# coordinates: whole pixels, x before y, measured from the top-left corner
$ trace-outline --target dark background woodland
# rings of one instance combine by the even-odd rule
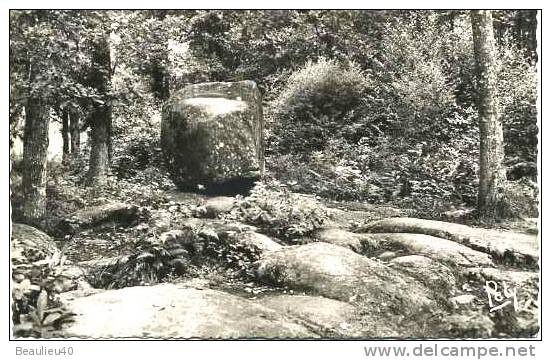
[[[10,143],[22,136],[26,103],[38,100],[51,120],[63,123],[64,163],[48,167],[48,212],[65,211],[57,201],[62,197],[81,197],[90,155],[89,144],[80,145],[80,133],[89,132],[99,107],[109,112],[109,175],[115,188],[121,181],[157,189],[172,186],[163,174],[159,145],[159,111],[170,93],[188,84],[209,81],[255,80],[263,93],[264,105],[267,178],[296,192],[312,193],[333,200],[353,200],[390,204],[413,209],[422,217],[438,218],[448,211],[469,211],[476,207],[479,139],[471,23],[467,11],[286,11],[151,10],[143,11],[10,11]],[[497,51],[499,108],[504,129],[505,152],[512,206],[517,213],[535,215],[537,136],[536,11],[529,10],[493,11]],[[21,164],[13,162],[12,189],[19,188]],[[13,191],[14,216],[18,217],[19,191]],[[97,86],[104,76],[109,87]],[[107,62],[101,58],[107,52]]]

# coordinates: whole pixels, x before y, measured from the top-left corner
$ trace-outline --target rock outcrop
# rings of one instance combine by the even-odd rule
[[[388,260],[399,255],[422,255],[442,263],[457,266],[493,266],[492,260],[488,254],[474,250],[466,246],[453,241],[428,235],[421,234],[399,233],[354,233],[341,229],[332,228],[320,230],[314,233],[314,238],[319,241],[341,246],[349,248],[358,253],[368,256],[381,258],[380,254],[385,254],[384,259]],[[386,254],[391,252],[393,256]]]
[[[223,214],[230,212],[234,208],[236,204],[236,199],[233,197],[218,196],[216,197],[210,198],[205,201],[204,206],[206,214],[205,215],[210,218],[216,218]]]
[[[45,233],[31,226],[18,223],[12,223],[11,246],[11,260],[14,265],[23,264],[28,264],[36,261],[43,260],[59,252],[53,239]]]
[[[394,258],[390,262],[390,266],[415,279],[433,291],[439,293],[447,295],[445,296],[455,295],[457,284],[456,278],[452,270],[448,267],[430,258],[419,255],[408,255]]]
[[[359,336],[358,330],[355,325],[356,310],[354,306],[345,302],[316,296],[298,295],[277,295],[265,297],[259,300],[260,303],[275,310],[284,315],[298,318],[319,332],[323,333],[327,336],[344,337]]]
[[[379,252],[383,250],[402,251],[408,254],[412,254],[423,255],[437,261],[448,265],[469,267],[482,266],[494,266],[491,257],[486,253],[474,250],[466,246],[453,241],[428,235],[421,234],[399,233],[379,233],[377,234],[363,234],[369,236],[371,243]]]
[[[495,230],[476,228],[465,225],[451,223],[438,221],[409,218],[393,218],[379,221],[371,224],[362,230],[380,233],[415,233],[428,235],[443,238],[457,242],[472,248],[476,250],[488,253],[498,262],[517,264],[537,269],[540,252],[537,235],[533,235]]]
[[[67,298],[66,306],[76,314],[73,323],[63,330],[66,337],[101,338],[111,339],[116,338],[199,338],[203,339],[216,338],[230,339],[235,338],[311,338],[321,336],[293,318],[280,313],[273,309],[240,297],[216,290],[189,288],[172,284],[159,284],[161,285],[132,287],[116,290],[109,290],[83,297]]]
[[[76,211],[58,224],[58,230],[63,234],[75,234],[82,230],[104,225],[109,224],[117,226],[130,226],[137,223],[141,211],[139,207],[135,205],[117,202],[113,202],[100,205],[92,206]]]
[[[360,297],[372,304],[385,304],[389,306],[400,304],[417,308],[431,303],[427,290],[415,282],[404,278],[399,272],[379,262],[370,259],[340,246],[318,242],[302,245],[285,247],[277,251],[269,252],[255,264],[257,277],[264,282],[343,301],[353,301]]]

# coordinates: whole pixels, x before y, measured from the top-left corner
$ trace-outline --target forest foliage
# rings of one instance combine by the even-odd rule
[[[144,184],[157,188],[168,188],[158,142],[160,111],[169,94],[187,84],[209,81],[255,80],[263,93],[268,177],[293,191],[308,193],[331,199],[388,203],[417,210],[419,216],[437,218],[450,209],[467,209],[476,207],[478,162],[478,121],[471,23],[467,11],[381,11],[272,10],[238,11],[206,10],[153,10],[133,11],[19,10],[10,12],[10,141],[22,136],[25,103],[35,95],[47,105],[52,121],[62,121],[65,111],[80,120],[80,132],[89,131],[94,107],[110,105],[113,111],[111,164],[111,180]],[[499,107],[504,130],[506,163],[515,207],[533,215],[537,193],[536,176],[537,134],[536,11],[493,11],[499,70]],[[100,93],[90,79],[95,70],[93,45],[107,33],[111,55],[111,67],[99,69],[111,75],[112,87]],[[83,181],[90,151],[86,145],[64,163],[75,185]],[[68,179],[50,181],[49,194],[56,194],[56,185]],[[12,175],[12,187],[17,187],[17,173]],[[50,178],[60,173],[50,166]],[[16,193],[13,200],[16,214],[18,201]]]

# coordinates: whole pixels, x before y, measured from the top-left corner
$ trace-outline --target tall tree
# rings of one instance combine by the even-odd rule
[[[162,102],[167,100],[169,96],[169,76],[167,66],[169,61],[168,56],[168,37],[163,30],[163,22],[165,21],[168,10],[153,10],[153,15],[154,23],[152,34],[152,44],[158,47],[152,53],[151,65],[150,73],[151,71],[152,89],[153,93],[156,99]]]
[[[88,176],[88,180],[90,184],[95,184],[103,182],[108,174],[110,166],[111,152],[112,107],[110,99],[111,83],[111,68],[110,47],[108,35],[105,31],[97,37],[92,46],[92,66],[89,79],[90,86],[94,87],[101,98],[94,101],[93,113],[90,120],[91,134],[91,149]]]
[[[49,117],[50,108],[48,92],[42,87],[49,74],[47,67],[51,49],[37,46],[47,31],[48,26],[44,27],[44,21],[47,16],[43,11],[22,11],[20,12],[10,12],[10,29],[13,35],[10,45],[10,54],[14,61],[10,63],[10,68],[15,79],[21,79],[21,84],[14,85],[17,91],[13,91],[21,96],[20,100],[24,106],[25,122],[23,134],[23,160],[22,183],[23,202],[22,213],[23,221],[33,224],[39,223],[44,215],[46,207],[46,170],[48,145]]]
[[[49,126],[49,106],[44,98],[37,96],[32,96],[28,98],[25,110],[24,144],[23,155],[23,172],[22,176],[23,196],[24,201],[22,214],[25,221],[32,224],[40,221],[44,215],[46,207],[46,172],[47,154],[49,142],[48,136]]]
[[[506,181],[506,170],[503,163],[504,159],[503,132],[498,112],[497,91],[497,69],[495,51],[492,15],[490,10],[472,10],[471,16],[473,35],[473,44],[476,67],[480,137],[479,180],[478,207],[481,219],[491,220],[505,216],[506,208],[504,189]]]

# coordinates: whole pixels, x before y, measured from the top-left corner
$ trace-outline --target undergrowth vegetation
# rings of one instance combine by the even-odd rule
[[[373,67],[361,68],[355,64],[321,57],[316,61],[308,62],[292,74],[268,108],[268,123],[274,126],[274,135],[268,138],[268,168],[270,175],[296,190],[339,200],[362,200],[373,203],[388,203],[415,209],[424,218],[440,218],[441,214],[452,209],[472,209],[476,207],[478,184],[478,117],[474,95],[472,45],[469,19],[456,20],[451,30],[441,23],[437,14],[414,14],[399,26],[384,28],[380,52],[374,56]],[[524,52],[506,36],[498,45],[500,79],[507,79],[499,82],[499,102],[504,129],[507,164],[530,169],[535,160],[537,142],[536,109],[537,80],[534,66]],[[537,209],[518,206],[517,202],[534,203],[538,200],[529,183],[510,184],[510,216],[536,216]],[[511,175],[510,180],[516,180],[522,175],[535,182],[535,172],[528,171],[518,176]],[[416,30],[419,25],[423,27],[423,37]],[[450,36],[441,36],[444,30]]]
[[[64,151],[63,161],[48,161],[45,167],[45,214],[33,225],[55,238],[55,245],[67,250],[68,266],[94,268],[86,274],[85,283],[101,290],[198,279],[211,281],[216,289],[232,288],[233,284],[248,297],[261,287],[252,270],[262,254],[282,245],[298,245],[315,241],[324,227],[344,227],[352,232],[362,232],[366,224],[386,218],[406,216],[499,227],[477,221],[478,173],[480,138],[476,76],[470,15],[463,11],[217,11],[188,11],[168,10],[162,15],[146,12],[109,12],[102,15],[112,32],[113,72],[105,97],[83,91],[82,77],[92,59],[75,57],[63,36],[58,38],[24,22],[17,23],[33,41],[13,40],[20,55],[49,38],[65,59],[59,64],[46,56],[42,67],[56,71],[24,86],[22,64],[12,73],[14,88],[10,104],[10,144],[21,137],[25,92],[33,87],[60,101],[48,105],[49,123],[60,122],[68,107],[78,108],[82,143],[78,150]],[[228,211],[207,211],[205,194],[180,192],[169,177],[159,144],[162,103],[184,85],[209,81],[233,81],[254,80],[262,92],[263,132],[266,172],[247,195],[232,195]],[[517,11],[509,15],[494,10],[496,27],[506,27],[496,35],[499,115],[504,129],[504,146],[508,180],[503,190],[508,206],[508,216],[519,222],[520,232],[537,233],[537,224],[523,219],[538,216],[537,151],[538,144],[536,55]],[[60,256],[36,262],[18,259],[21,254],[12,250],[13,274],[12,301],[14,336],[54,337],[73,314],[62,306],[57,294],[82,288],[71,278],[66,285],[58,276],[64,264]],[[443,292],[439,288],[437,309],[423,309],[407,326],[415,326],[420,337],[437,334],[447,337],[533,336],[538,331],[536,302],[516,316],[509,311],[489,315],[481,301],[460,311],[445,304]],[[97,184],[88,182],[93,110],[108,101],[112,105],[106,154],[107,175]],[[80,210],[118,202],[131,205],[140,214],[127,223],[116,221],[94,224],[71,233],[60,231],[60,224]],[[10,174],[12,221],[24,224],[23,164],[14,157]],[[70,33],[81,27],[69,10],[47,13]],[[367,322],[372,314],[388,315],[369,299],[357,309]],[[259,234],[270,250],[261,250],[238,236]],[[537,284],[522,284],[521,290],[537,300]],[[463,269],[453,269],[464,286],[486,279],[464,279]],[[364,255],[379,263],[378,254],[366,241]],[[288,291],[277,284],[266,291]],[[402,308],[395,308],[396,319],[403,318]],[[402,249],[379,249],[401,255]],[[35,17],[31,10],[21,15]],[[476,298],[485,299],[481,289]]]
[[[329,217],[325,207],[314,198],[293,193],[284,185],[278,182],[272,182],[268,184],[259,183],[253,188],[250,195],[239,200],[236,208],[224,218],[231,219],[258,226],[265,233],[288,242],[292,243],[309,236],[314,231],[320,228]]]

